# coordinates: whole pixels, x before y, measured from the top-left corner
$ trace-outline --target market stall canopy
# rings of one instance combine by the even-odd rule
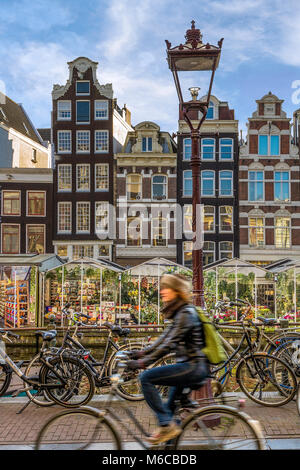
[[[72,260],[63,264],[66,268],[70,265],[82,265],[92,267],[96,269],[105,269],[110,270],[116,272],[120,272],[125,271],[123,267],[111,262],[109,263],[105,260],[100,260],[102,259],[96,260],[91,258],[86,257],[80,258]],[[53,266],[52,268],[48,269],[48,271],[50,271],[59,266]]]
[[[153,277],[154,276],[161,276],[169,271],[179,271],[181,270],[187,272],[191,272],[191,270],[184,266],[166,259],[157,257],[150,260],[135,266],[127,269],[125,272],[133,276],[138,276],[140,275],[144,277],[147,276]]]
[[[58,256],[54,254],[25,254],[23,255],[0,255],[0,266],[35,266],[39,268],[39,271],[43,272],[52,269],[56,268],[64,264],[64,261]]]
[[[219,268],[225,268],[228,273],[237,270],[241,274],[248,275],[250,273],[254,273],[256,277],[264,277],[269,271],[266,269],[248,262],[237,258],[231,259],[223,259],[209,264],[204,267],[204,272],[214,271]]]

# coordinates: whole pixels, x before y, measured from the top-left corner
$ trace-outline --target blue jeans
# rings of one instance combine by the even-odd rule
[[[146,402],[154,412],[156,415],[160,425],[168,425],[172,420],[175,408],[174,404],[175,400],[179,398],[183,389],[193,384],[199,383],[209,375],[209,370],[207,361],[204,359],[197,362],[184,362],[158,367],[144,371],[139,377]],[[163,402],[159,392],[155,385],[160,385],[171,386],[167,403]]]

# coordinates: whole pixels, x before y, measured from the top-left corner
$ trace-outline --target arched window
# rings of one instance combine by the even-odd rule
[[[215,158],[215,139],[207,138],[203,138],[201,141],[201,158],[204,160],[214,160]]]
[[[220,232],[232,232],[233,230],[233,207],[231,206],[221,206],[220,209]]]
[[[233,192],[233,172],[231,171],[226,170],[224,171],[220,171],[219,176],[219,195],[222,196],[232,196]]]
[[[215,117],[215,112],[214,103],[211,101],[210,101],[206,117],[206,119],[214,119]]]

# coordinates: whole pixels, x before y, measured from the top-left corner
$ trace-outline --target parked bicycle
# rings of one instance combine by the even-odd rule
[[[122,379],[123,372],[126,368],[127,353],[123,351],[117,353],[116,374],[111,377],[111,391],[107,402],[103,409],[98,409],[84,406],[74,410],[68,410],[51,417],[43,426],[38,435],[35,445],[35,450],[62,450],[66,449],[79,450],[121,450],[124,444],[121,432],[122,430],[135,441],[141,449],[148,449],[181,450],[185,449],[194,450],[198,449],[205,450],[264,450],[266,446],[259,422],[251,419],[247,414],[236,408],[221,403],[194,409],[178,409],[177,416],[181,423],[182,432],[177,438],[159,446],[149,446],[145,441],[149,434],[130,408],[122,405],[122,409],[136,429],[132,429],[112,407],[112,400]],[[70,429],[72,437],[67,437],[65,433],[58,432],[59,429]]]
[[[238,386],[249,398],[257,403],[267,406],[280,406],[285,404],[292,400],[296,393],[297,387],[297,382],[295,374],[292,368],[283,360],[277,356],[258,350],[258,347],[261,343],[261,328],[254,323],[251,319],[245,320],[252,305],[240,299],[236,299],[236,302],[230,302],[230,306],[236,306],[247,305],[247,309],[241,317],[239,323],[241,325],[242,337],[237,347],[234,349],[224,337],[220,335],[222,341],[226,349],[229,353],[227,360],[221,365],[213,369],[212,373],[221,384],[225,388],[227,382],[234,372]],[[226,326],[226,329],[238,330],[238,326]],[[256,333],[256,337],[253,342],[250,334]],[[246,347],[242,350],[245,341]]]
[[[24,383],[24,387],[15,392],[15,396],[22,392],[30,393],[30,403],[31,401],[39,405],[45,401],[44,394],[53,402],[60,405],[68,407],[75,407],[87,404],[94,394],[95,386],[93,377],[86,365],[81,359],[79,355],[77,357],[63,352],[57,355],[53,355],[47,344],[54,339],[56,335],[56,331],[37,332],[43,337],[43,345],[38,356],[39,367],[34,375],[30,376],[23,372],[11,358],[7,354],[5,350],[5,343],[1,342],[0,355],[1,362],[0,367],[1,384],[0,395],[3,395],[8,388],[12,378],[12,372],[16,373]],[[0,328],[0,339],[12,342],[11,338],[19,338],[19,336],[11,332]]]

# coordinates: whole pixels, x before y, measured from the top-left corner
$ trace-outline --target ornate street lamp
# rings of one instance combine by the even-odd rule
[[[179,100],[180,108],[182,114],[191,131],[191,137],[192,151],[191,162],[193,189],[192,196],[192,229],[194,234],[192,258],[193,262],[193,293],[195,305],[204,307],[203,259],[202,248],[202,243],[197,242],[197,237],[201,236],[203,241],[203,234],[197,233],[197,215],[200,214],[201,201],[200,192],[200,173],[201,161],[199,152],[200,132],[201,125],[205,119],[209,105],[212,86],[216,69],[219,63],[223,39],[218,42],[218,46],[214,46],[209,44],[203,44],[201,31],[195,28],[195,21],[191,21],[192,25],[191,29],[187,30],[185,38],[186,42],[175,47],[171,47],[171,43],[166,40],[168,65],[173,74],[176,88]],[[184,102],[183,99],[178,72],[182,71],[211,71],[210,83],[208,93],[205,101],[197,100],[200,87],[193,87],[189,88],[192,97],[192,101]],[[196,111],[200,114],[195,128],[190,117],[190,111]]]

